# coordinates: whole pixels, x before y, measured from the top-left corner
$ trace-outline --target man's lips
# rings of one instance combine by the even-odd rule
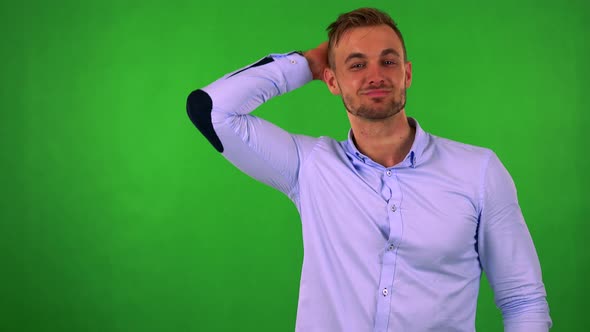
[[[382,97],[388,95],[391,91],[392,90],[384,89],[373,89],[363,92],[363,94],[368,96],[371,97]]]

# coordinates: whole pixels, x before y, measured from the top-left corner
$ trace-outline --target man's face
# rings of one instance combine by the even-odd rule
[[[403,47],[401,41],[393,29],[385,25],[356,28],[347,31],[333,50],[333,63],[335,68],[327,69],[324,78],[331,92],[336,95],[341,95],[345,106],[348,112],[353,115],[367,120],[376,121],[388,118],[398,113],[404,109],[406,101],[406,89],[411,85],[411,63],[404,61]]]

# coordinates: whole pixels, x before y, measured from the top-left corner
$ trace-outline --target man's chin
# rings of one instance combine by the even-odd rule
[[[377,121],[386,119],[394,116],[399,113],[399,111],[383,110],[377,110],[373,109],[369,110],[366,109],[362,110],[357,110],[357,111],[353,113],[351,112],[354,116],[367,120]]]
[[[399,104],[390,105],[381,104],[383,105],[372,105],[372,107],[365,106],[358,108],[355,112],[351,112],[352,114],[365,119],[370,120],[383,120],[394,116],[398,114],[403,110],[404,106]]]
[[[350,108],[343,97],[343,101],[347,112],[356,117],[367,120],[376,121],[383,120],[394,116],[402,111],[405,105],[405,102],[397,102],[391,98],[383,97],[374,97],[369,101],[363,103],[354,109]]]

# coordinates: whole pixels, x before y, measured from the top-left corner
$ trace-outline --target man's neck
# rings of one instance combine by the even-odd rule
[[[387,119],[379,121],[369,121],[349,114],[349,118],[352,130],[354,143],[359,151],[384,167],[391,167],[401,162],[409,152],[413,143],[415,134],[415,128],[409,125],[404,109],[397,114]]]

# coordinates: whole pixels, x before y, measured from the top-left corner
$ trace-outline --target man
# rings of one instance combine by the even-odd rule
[[[422,130],[417,121],[405,115],[406,91],[412,84],[412,70],[400,31],[388,15],[376,9],[363,8],[342,15],[328,27],[329,41],[305,53],[274,54],[191,93],[187,106],[189,117],[213,146],[242,171],[286,194],[296,205],[301,215],[304,251],[296,327],[296,331],[474,331],[476,306],[481,272],[485,271],[495,293],[495,300],[503,315],[505,331],[517,332],[547,331],[551,324],[538,258],[520,210],[511,177],[492,151],[433,136]],[[338,142],[328,137],[315,138],[291,134],[249,113],[272,97],[297,89],[313,79],[323,79],[332,93],[341,96],[351,125],[348,140]]]

